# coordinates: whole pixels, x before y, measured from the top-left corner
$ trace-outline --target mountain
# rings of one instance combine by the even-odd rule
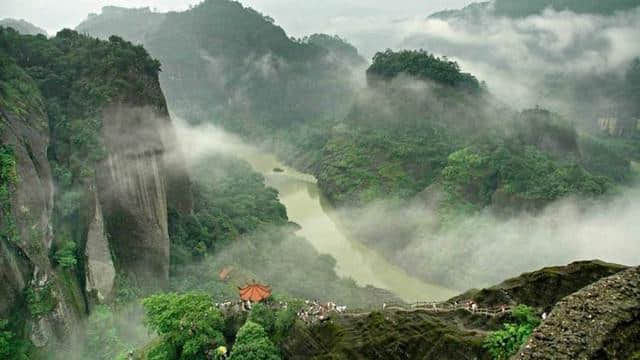
[[[152,12],[149,7],[132,9],[113,6],[104,6],[99,14],[91,13],[85,21],[76,28],[78,32],[87,34],[104,39],[108,39],[112,35],[117,35],[134,43],[139,44],[143,44],[144,39],[155,31],[162,23],[165,19],[167,15],[162,13]]]
[[[640,1],[636,0],[618,0],[596,1],[564,0],[535,0],[531,1],[521,0],[493,0],[495,1],[473,3],[459,10],[451,10],[439,11],[429,16],[433,18],[449,19],[456,18],[475,18],[481,16],[499,16],[513,18],[521,18],[529,16],[542,14],[544,10],[551,9],[555,11],[570,11],[579,14],[611,15],[617,12],[629,11],[640,6]]]
[[[171,111],[193,123],[213,121],[239,133],[265,139],[275,129],[338,117],[345,111],[351,98],[351,68],[364,63],[353,47],[340,38],[317,34],[303,39],[289,38],[283,29],[276,25],[273,19],[235,1],[221,0],[207,0],[186,11],[163,14],[152,13],[147,9],[104,8],[102,14],[90,17],[77,27],[78,31],[103,38],[115,34],[144,45],[163,65],[161,80]],[[152,25],[141,27],[140,18]]]
[[[164,97],[158,79],[159,63],[149,57],[144,49],[116,37],[103,42],[66,29],[52,38],[24,36],[9,28],[0,28],[0,97],[1,203],[0,270],[3,285],[0,291],[0,317],[7,318],[18,333],[31,329],[27,334],[36,347],[52,344],[78,334],[82,318],[95,305],[111,301],[128,283],[152,292],[167,285],[169,273],[169,238],[167,220],[168,205],[189,212],[191,208],[189,196],[173,196],[175,191],[182,192],[190,182],[182,167]]]
[[[10,27],[22,34],[27,35],[39,35],[39,34],[47,36],[47,32],[45,30],[38,27],[22,19],[18,20],[16,19],[7,18],[0,20],[0,26],[6,27]]]

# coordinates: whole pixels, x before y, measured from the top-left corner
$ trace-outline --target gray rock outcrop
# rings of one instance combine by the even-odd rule
[[[627,359],[640,350],[640,266],[603,279],[588,286],[577,292],[566,297],[557,304],[546,321],[537,329],[518,354],[512,359]]]

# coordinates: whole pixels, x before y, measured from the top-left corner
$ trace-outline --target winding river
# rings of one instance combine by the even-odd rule
[[[400,267],[389,262],[376,251],[349,237],[347,232],[340,228],[338,219],[329,203],[322,195],[313,176],[301,173],[284,165],[273,155],[246,144],[235,136],[227,133],[211,125],[192,127],[179,120],[176,123],[176,131],[187,158],[193,161],[213,152],[220,152],[239,157],[250,163],[254,169],[265,176],[266,183],[279,191],[281,202],[286,206],[289,219],[301,226],[299,234],[307,239],[319,253],[331,255],[336,261],[336,270],[339,276],[352,278],[360,285],[370,285],[391,291],[407,302],[420,301],[438,301],[447,299],[458,294],[456,291],[432,284],[426,283],[410,275]],[[282,169],[282,172],[274,172],[276,168]]]
[[[256,170],[264,174],[267,184],[279,190],[281,202],[286,206],[290,220],[300,225],[299,235],[305,237],[319,252],[333,256],[336,261],[337,273],[341,276],[351,278],[361,285],[371,285],[392,291],[407,302],[419,301],[438,301],[447,299],[458,294],[458,292],[439,286],[426,283],[410,275],[398,266],[392,264],[374,250],[357,241],[349,239],[345,232],[341,230],[331,207],[321,193],[313,176],[301,173],[280,163],[274,155],[245,147],[245,151],[236,154],[248,161]],[[275,172],[274,168],[280,168],[283,172]]]

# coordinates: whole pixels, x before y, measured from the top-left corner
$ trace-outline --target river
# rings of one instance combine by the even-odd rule
[[[370,285],[391,291],[407,302],[420,301],[438,301],[447,299],[458,294],[459,292],[432,284],[426,283],[415,277],[411,276],[401,268],[389,262],[376,251],[353,239],[339,225],[339,220],[330,204],[322,195],[313,176],[301,173],[284,165],[273,155],[245,143],[237,137],[227,133],[211,125],[203,125],[196,127],[189,126],[183,121],[177,120],[175,124],[177,133],[188,159],[192,161],[200,159],[213,152],[224,153],[242,158],[249,162],[254,169],[265,176],[266,183],[279,191],[281,202],[286,206],[289,219],[301,226],[299,234],[308,240],[319,253],[331,255],[336,261],[336,272],[343,277],[350,277],[360,285]],[[280,168],[284,172],[274,172],[274,168]]]
[[[266,183],[279,191],[281,202],[286,206],[289,219],[300,225],[299,235],[304,237],[321,253],[330,255],[335,258],[337,275],[351,278],[361,285],[370,285],[392,291],[405,301],[438,301],[447,299],[458,294],[456,291],[424,282],[410,275],[400,267],[389,262],[376,251],[355,240],[350,239],[340,227],[329,202],[322,195],[313,176],[301,173],[284,165],[273,155],[249,147],[236,154],[248,161],[254,168],[265,176]],[[275,167],[284,170],[283,172],[274,172]]]

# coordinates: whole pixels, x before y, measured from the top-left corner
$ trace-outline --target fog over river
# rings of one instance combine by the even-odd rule
[[[424,282],[408,274],[401,268],[390,263],[376,251],[349,237],[347,231],[340,226],[332,208],[320,192],[313,176],[301,173],[282,164],[274,155],[244,143],[236,137],[211,126],[188,127],[178,122],[177,130],[186,154],[190,157],[204,156],[213,151],[221,152],[240,157],[250,163],[255,170],[264,174],[267,185],[279,190],[281,202],[286,206],[289,219],[302,227],[298,234],[305,238],[321,253],[331,255],[336,261],[336,272],[343,277],[350,277],[360,285],[371,285],[392,291],[406,301],[427,301],[444,300],[456,295],[457,291]],[[285,171],[275,172],[276,167]]]

